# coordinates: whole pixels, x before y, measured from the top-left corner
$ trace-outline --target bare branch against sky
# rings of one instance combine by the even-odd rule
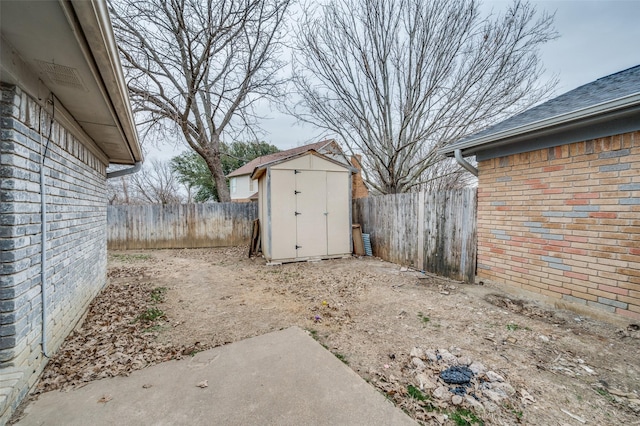
[[[329,0],[308,11],[298,26],[294,59],[294,82],[301,99],[294,112],[299,119],[336,135],[353,151],[362,153],[365,176],[369,184],[381,193],[406,192],[432,178],[428,170],[440,161],[436,148],[470,134],[488,125],[527,108],[549,95],[555,82],[539,79],[544,70],[537,51],[540,46],[556,37],[552,16],[541,13],[524,1],[515,1],[503,12],[485,19],[480,15],[478,2],[459,0]]]
[[[108,181],[109,204],[179,204],[185,201],[182,192],[182,187],[175,174],[168,163],[154,158],[153,160],[145,162],[141,171],[137,173]]]
[[[229,201],[230,197],[220,159],[222,134],[239,135],[251,130],[257,123],[254,104],[261,99],[276,99],[283,95],[285,80],[280,76],[282,43],[285,32],[285,21],[291,0],[112,0],[110,6],[114,29],[120,49],[137,120],[150,128],[178,131],[187,144],[205,160],[215,179],[220,201]]]

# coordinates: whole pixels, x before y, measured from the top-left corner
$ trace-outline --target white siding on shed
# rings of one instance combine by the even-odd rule
[[[260,178],[259,209],[260,213],[263,253],[268,260],[276,262],[347,256],[351,254],[351,220],[350,216],[351,190],[351,173],[350,169],[327,159],[320,154],[309,152],[309,153],[266,167],[266,171]]]

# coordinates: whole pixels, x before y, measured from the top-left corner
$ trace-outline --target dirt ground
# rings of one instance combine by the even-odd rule
[[[636,425],[640,424],[640,333],[635,323],[623,328],[512,297],[488,285],[468,285],[427,275],[373,258],[356,258],[267,266],[263,259],[247,259],[245,248],[114,252],[109,253],[109,284],[96,300],[82,326],[74,332],[48,366],[38,386],[38,392],[81,385],[87,381],[122,374],[165,360],[189,356],[199,351],[295,325],[302,328],[415,419],[424,424]],[[462,385],[446,383],[440,374],[450,367],[474,372],[471,379]]]

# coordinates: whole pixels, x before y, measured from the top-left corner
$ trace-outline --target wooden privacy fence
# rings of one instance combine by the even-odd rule
[[[353,205],[353,222],[361,224],[364,233],[370,233],[373,254],[386,260],[451,278],[473,283],[476,266],[476,221],[477,195],[475,187],[466,189],[427,193],[416,193],[376,196],[354,200]]]
[[[108,205],[107,214],[108,229],[107,234],[107,245],[109,249],[123,250],[132,249],[190,248],[234,246],[250,243],[253,220],[257,218],[257,203],[212,203],[208,204],[160,205]]]

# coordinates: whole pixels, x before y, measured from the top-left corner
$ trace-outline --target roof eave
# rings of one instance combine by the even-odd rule
[[[260,178],[266,171],[269,167],[289,161],[303,156],[310,155],[314,155],[335,164],[345,168],[347,170],[352,173],[356,173],[356,169],[351,166],[346,165],[339,162],[318,152],[314,149],[310,149],[287,157],[285,157],[266,163],[257,166],[251,174],[250,178],[254,180]]]
[[[105,0],[71,0],[71,2],[60,0],[60,3],[72,25],[79,24],[82,30],[82,35],[76,33],[76,37],[83,37],[90,48],[92,57],[96,64],[100,75],[94,76],[103,83],[117,120],[123,140],[128,146],[133,162],[139,162],[143,160],[143,155],[138,139],[127,87],[122,69],[117,46]],[[72,17],[71,11],[77,17],[77,21]]]
[[[295,148],[274,153],[265,155],[252,160],[248,163],[240,167],[226,175],[227,178],[245,176],[247,175],[252,176],[255,167],[249,171],[239,173],[237,172],[245,167],[253,161],[259,160],[274,155],[286,153],[288,151],[295,150],[309,146],[320,145],[316,148],[310,148],[305,151],[300,151],[295,154],[291,154],[290,156],[282,157],[269,161],[259,162],[256,167],[260,167],[267,164],[277,161],[283,158],[288,158],[297,154],[306,152],[309,150],[313,150],[317,152],[325,148],[331,144],[335,144],[338,149],[342,154],[345,159],[344,154],[334,138],[325,140]]]
[[[579,126],[584,122],[610,117],[620,113],[640,108],[640,92],[567,113],[541,120],[525,125],[477,138],[473,138],[462,142],[449,145],[438,150],[439,154],[452,157],[456,150],[460,150],[463,156],[472,155],[489,145],[494,148],[500,146],[551,133],[556,129],[565,129],[571,126]]]

